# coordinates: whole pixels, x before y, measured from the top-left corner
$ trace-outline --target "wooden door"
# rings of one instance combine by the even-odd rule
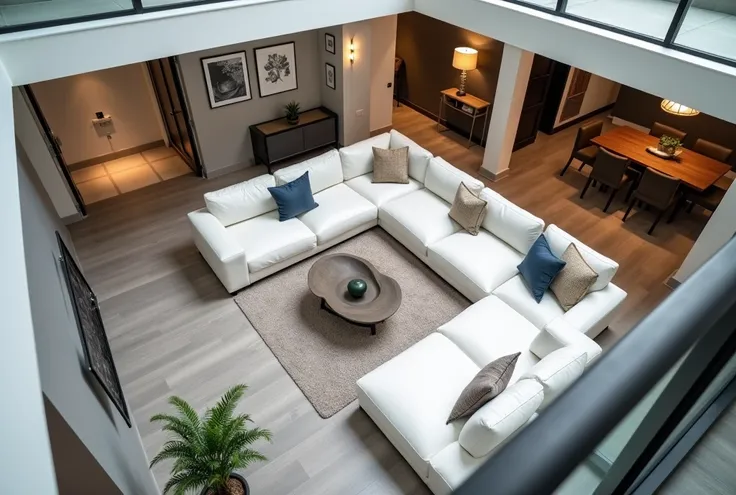
[[[514,144],[515,151],[535,142],[546,100],[548,94],[551,76],[555,63],[554,61],[545,57],[539,55],[535,55],[524,101]]]

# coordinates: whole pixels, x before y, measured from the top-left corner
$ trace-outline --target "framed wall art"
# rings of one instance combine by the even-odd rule
[[[96,297],[58,232],[56,236],[60,251],[60,263],[70,298],[82,345],[87,368],[98,381],[129,427],[132,425],[102,320]]]
[[[260,97],[265,97],[297,89],[297,71],[295,51],[295,42],[286,43],[254,49],[257,69],[257,75]]]
[[[325,75],[326,85],[332,89],[336,89],[336,73],[335,68],[332,64],[326,63],[325,66]]]
[[[330,53],[335,54],[336,52],[335,40],[335,36],[331,34],[327,33],[325,33],[325,50]]]
[[[252,99],[247,67],[246,55],[244,51],[218,56],[201,59],[211,109],[216,108]]]

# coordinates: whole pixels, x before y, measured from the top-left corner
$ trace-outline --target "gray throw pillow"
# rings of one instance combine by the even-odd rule
[[[470,416],[485,404],[498,395],[507,387],[513,372],[520,353],[517,353],[505,356],[495,360],[484,367],[478,373],[465,388],[454,405],[446,424],[463,417]]]
[[[561,260],[566,262],[566,264],[553,280],[549,288],[554,294],[558,301],[565,311],[569,310],[579,302],[588,292],[590,288],[597,281],[598,275],[585,261],[574,243],[570,244],[563,253]]]
[[[409,146],[396,149],[385,149],[373,147],[373,154],[374,158],[373,165],[373,183],[396,183],[409,184],[409,178],[408,172],[409,166]]]
[[[476,236],[479,234],[482,222],[485,216],[487,209],[487,202],[474,194],[463,182],[459,185],[449,213],[449,216],[464,228],[470,234]]]

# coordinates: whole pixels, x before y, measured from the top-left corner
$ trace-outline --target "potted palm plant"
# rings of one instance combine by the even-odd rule
[[[296,101],[292,101],[285,105],[285,111],[287,122],[292,125],[296,125],[299,121],[299,117],[300,105]]]
[[[247,414],[234,415],[235,408],[248,387],[241,384],[233,387],[225,393],[215,406],[209,409],[200,417],[188,403],[179,397],[173,395],[168,401],[176,410],[176,415],[164,414],[154,415],[150,421],[163,423],[163,430],[171,433],[173,438],[169,439],[150,463],[150,467],[170,458],[174,462],[169,480],[164,487],[163,494],[183,495],[190,490],[201,490],[201,495],[246,495],[250,493],[246,479],[234,472],[256,461],[265,461],[266,457],[249,446],[259,439],[271,440],[271,434],[268,430],[255,427],[249,429],[246,424],[252,420]]]

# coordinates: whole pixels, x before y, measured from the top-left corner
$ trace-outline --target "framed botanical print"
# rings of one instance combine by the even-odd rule
[[[336,75],[335,68],[332,64],[326,63],[325,66],[325,75],[326,85],[332,89],[336,89]]]
[[[325,50],[330,53],[334,54],[336,53],[335,42],[335,36],[331,34],[327,33],[325,33]]]
[[[260,97],[265,97],[297,89],[297,72],[294,41],[282,44],[269,46],[255,49],[255,56]]]
[[[245,51],[201,59],[211,109],[239,102],[246,101],[252,98],[247,66]]]

